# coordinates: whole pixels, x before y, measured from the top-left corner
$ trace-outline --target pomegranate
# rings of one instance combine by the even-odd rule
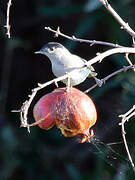
[[[62,134],[66,137],[70,137],[79,135],[80,137],[80,142],[84,142],[94,135],[93,131],[89,129],[95,124],[95,123],[97,119],[97,115],[96,108],[91,98],[78,89],[71,87],[70,86],[67,90],[66,86],[65,88],[58,88],[56,89],[52,92],[44,96],[38,101],[34,107],[33,112],[34,117],[36,122],[39,122],[38,126],[44,129],[49,129],[55,125],[61,130]]]

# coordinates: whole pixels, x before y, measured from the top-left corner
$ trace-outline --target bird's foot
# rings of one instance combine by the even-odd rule
[[[95,77],[93,77],[95,80],[97,85],[100,87],[104,84],[104,81],[99,79]]]

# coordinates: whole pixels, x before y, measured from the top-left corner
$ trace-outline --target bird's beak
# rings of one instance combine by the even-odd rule
[[[35,54],[46,54],[48,52],[47,49],[43,48],[45,49],[40,49],[40,50],[35,52]]]
[[[40,50],[41,51],[37,51],[33,54],[40,54],[44,53]]]

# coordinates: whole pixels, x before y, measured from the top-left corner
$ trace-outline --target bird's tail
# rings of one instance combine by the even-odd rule
[[[89,65],[88,68],[90,71],[89,76],[88,74],[89,79],[90,77],[94,77],[97,76],[97,72],[96,74],[94,67],[93,69],[93,66]]]

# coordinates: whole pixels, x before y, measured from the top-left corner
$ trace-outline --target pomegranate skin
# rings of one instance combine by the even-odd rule
[[[85,141],[91,136],[90,132],[90,128],[94,125],[97,119],[97,115],[96,108],[93,102],[90,97],[85,94],[81,91],[75,88],[71,87],[67,88],[58,88],[56,89],[52,92],[42,97],[37,103],[34,108],[33,114],[36,121],[40,121],[42,118],[43,120],[40,124],[39,122],[39,127],[46,129],[50,128],[56,124],[57,128],[59,128],[64,136],[66,137],[70,137],[78,135],[81,137],[80,142],[84,142]]]
[[[38,125],[40,128],[48,130],[48,129],[52,128],[55,124],[55,120],[52,114],[51,109],[53,108],[51,108],[53,101],[52,103],[52,99],[56,98],[55,97],[55,94],[50,93],[44,96],[38,101],[34,107],[33,112],[33,114],[35,121],[41,121]]]

